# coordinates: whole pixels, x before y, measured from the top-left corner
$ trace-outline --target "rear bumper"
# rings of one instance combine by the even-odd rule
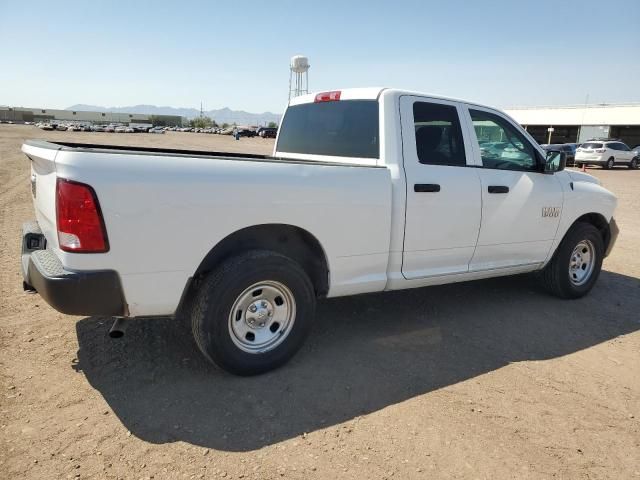
[[[34,237],[39,234],[33,230],[33,224],[26,224],[23,228],[23,251],[22,258],[24,285],[26,289],[34,289],[52,307],[62,313],[73,315],[127,316],[127,308],[118,274],[112,270],[103,270],[74,272],[65,270],[60,260],[52,250],[43,248],[31,249],[35,244]],[[44,236],[42,239],[41,248],[44,244]]]
[[[616,222],[614,218],[612,218],[609,224],[608,242],[607,243],[605,253],[605,258],[609,255],[613,248],[615,244],[619,234],[619,229]]]
[[[595,159],[585,159],[575,158],[574,163],[579,164],[589,164],[602,165],[606,163],[606,160],[605,160],[601,158]]]

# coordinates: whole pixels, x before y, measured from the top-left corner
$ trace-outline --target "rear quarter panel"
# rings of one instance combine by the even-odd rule
[[[71,151],[60,151],[56,160],[57,176],[87,183],[95,189],[102,209],[110,243],[110,251],[104,254],[60,254],[64,265],[71,269],[114,269],[120,273],[131,315],[172,314],[177,306],[185,285],[207,253],[220,241],[233,232],[249,226],[274,223],[294,225],[304,229],[316,237],[325,251],[330,271],[330,296],[351,294],[384,289],[389,243],[391,188],[388,170],[384,168],[277,162],[248,161],[199,157]]]

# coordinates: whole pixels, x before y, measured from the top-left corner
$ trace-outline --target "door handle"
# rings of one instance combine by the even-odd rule
[[[440,190],[440,185],[438,184],[415,184],[414,187],[414,192],[419,193],[428,192],[432,192],[432,193],[441,191]]]
[[[488,187],[488,193],[495,194],[501,194],[508,193],[509,191],[509,186],[491,185],[489,186]]]

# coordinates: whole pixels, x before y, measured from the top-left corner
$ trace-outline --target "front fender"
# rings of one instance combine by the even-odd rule
[[[597,179],[588,175],[583,176],[571,175],[567,172],[562,172],[565,176],[560,180],[564,190],[564,199],[561,217],[553,244],[546,262],[551,259],[558,246],[568,231],[577,220],[587,215],[596,215],[600,217],[602,222],[607,225],[611,222],[617,203],[617,197],[611,192],[598,183]]]

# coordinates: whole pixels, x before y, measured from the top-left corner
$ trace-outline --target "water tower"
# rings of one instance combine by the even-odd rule
[[[289,97],[289,101],[292,98],[309,92],[308,87],[308,71],[310,67],[307,56],[297,55],[291,58],[290,65]]]

